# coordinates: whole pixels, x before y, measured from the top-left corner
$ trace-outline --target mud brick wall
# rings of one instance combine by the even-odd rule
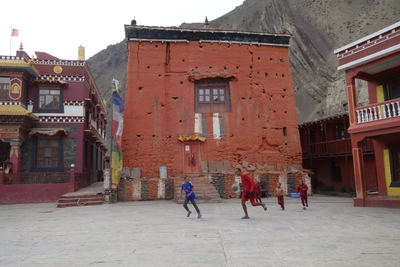
[[[217,173],[224,166],[220,164],[226,162],[232,166],[246,162],[262,166],[266,163],[275,166],[301,166],[302,158],[296,111],[296,105],[289,58],[289,48],[285,46],[218,43],[210,42],[186,41],[188,32],[175,31],[171,29],[160,29],[152,31],[154,38],[172,33],[177,40],[181,39],[185,42],[155,42],[150,35],[139,41],[130,39],[129,35],[141,34],[140,28],[136,27],[127,32],[128,65],[125,102],[130,104],[126,106],[124,117],[124,129],[122,137],[122,148],[124,155],[124,167],[141,169],[143,178],[158,177],[160,166],[166,166],[168,175],[176,177],[189,170],[186,163],[185,144],[177,138],[193,136],[195,129],[201,129],[201,134],[207,137],[205,142],[194,141],[199,146],[192,155],[196,156],[196,164],[190,167],[192,172],[201,172],[200,162],[207,158],[209,170],[203,173],[213,172],[214,167],[209,163],[214,162]],[[205,112],[196,108],[196,83],[207,79],[221,78],[228,83],[226,103],[229,107],[229,112],[221,112],[212,110]],[[249,38],[233,32],[231,38]],[[210,38],[220,38],[213,32],[207,32]],[[197,33],[193,33],[193,38],[199,38]],[[277,35],[270,38],[282,38]],[[228,81],[227,77],[233,78]]]

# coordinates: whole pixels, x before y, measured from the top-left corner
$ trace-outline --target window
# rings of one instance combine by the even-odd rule
[[[339,125],[335,125],[335,138],[336,140],[341,139],[345,139],[345,132],[344,125],[342,124],[337,124]]]
[[[229,80],[225,79],[203,79],[205,80],[195,81],[195,112],[201,113],[214,112],[230,112],[230,103]]]
[[[10,79],[7,77],[0,77],[0,101],[8,101],[9,99],[9,87]]]
[[[63,96],[63,86],[56,84],[39,84],[37,89],[35,93],[35,101],[33,107],[33,113],[64,113]]]
[[[390,76],[388,76],[378,82],[383,85],[384,85],[384,96],[386,101],[398,98],[400,98],[400,84],[399,82],[400,78],[400,74],[397,73]]]
[[[388,84],[387,86],[386,93],[387,99],[390,100],[398,98],[400,98],[400,84]]]
[[[44,89],[40,89],[39,92],[39,109],[59,109],[60,107],[60,90]]]
[[[389,150],[391,166],[392,180],[391,184],[389,185],[392,187],[400,187],[400,144],[396,143],[398,144],[395,144],[389,145]]]
[[[37,168],[56,168],[58,167],[59,157],[59,138],[54,137],[52,138],[44,138],[40,137],[38,138],[37,147]]]

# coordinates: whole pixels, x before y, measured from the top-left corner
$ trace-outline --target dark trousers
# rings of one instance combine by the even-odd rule
[[[306,195],[300,195],[301,201],[303,206],[309,205],[308,204],[308,196]]]
[[[277,196],[277,200],[279,205],[280,205],[283,210],[284,208],[284,196]]]
[[[196,203],[195,199],[191,200],[190,201],[194,207],[198,214],[199,212],[200,214],[200,211]],[[189,210],[189,209],[187,205],[189,201],[188,197],[187,199],[186,197],[183,204],[183,206],[188,212]]]

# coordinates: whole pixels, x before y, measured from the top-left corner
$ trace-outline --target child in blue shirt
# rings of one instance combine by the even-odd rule
[[[190,201],[196,210],[198,214],[198,219],[200,219],[202,217],[199,209],[197,205],[195,200],[196,198],[196,196],[194,192],[194,187],[192,183],[190,182],[189,181],[187,176],[185,176],[184,179],[184,181],[181,186],[181,194],[180,198],[182,198],[182,192],[185,191],[185,199],[183,205],[187,212],[187,217],[189,217],[190,216],[192,212],[189,209],[187,205],[189,201]]]

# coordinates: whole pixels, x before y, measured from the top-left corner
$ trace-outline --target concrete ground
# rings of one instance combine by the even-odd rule
[[[204,217],[198,220],[194,211],[188,219],[182,206],[170,201],[125,202],[96,206],[86,206],[57,209],[56,203],[44,204],[10,205],[0,206],[0,266],[41,266],[239,266],[286,266],[399,266],[400,228],[400,210],[381,208],[354,208],[352,198],[345,198],[316,195],[309,198],[309,208],[304,211],[299,199],[285,198],[286,210],[282,212],[274,197],[263,199],[269,204],[267,213],[260,207],[252,207],[247,204],[251,220],[242,220],[243,213],[239,199],[229,199],[216,204],[198,204]]]

